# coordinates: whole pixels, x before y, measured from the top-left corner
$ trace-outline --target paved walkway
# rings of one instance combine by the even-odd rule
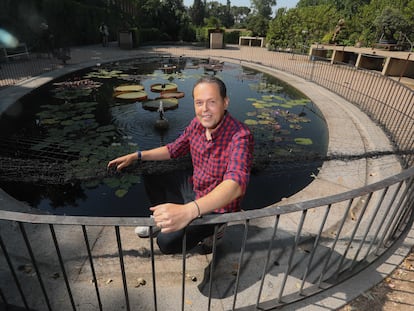
[[[367,116],[363,114],[355,107],[336,95],[310,82],[283,72],[251,64],[243,63],[273,75],[299,89],[319,107],[326,119],[329,130],[329,153],[356,154],[374,151],[383,151],[392,150],[386,136]],[[392,156],[388,156],[377,159],[363,159],[349,162],[333,161],[324,164],[319,174],[311,184],[302,191],[289,198],[284,202],[289,203],[339,193],[365,185],[395,174],[401,170],[398,161]],[[183,47],[170,48],[166,47],[151,47],[134,50],[121,50],[113,43],[107,47],[93,46],[74,48],[70,51],[72,58],[65,67],[60,69],[29,80],[1,91],[0,95],[3,100],[0,105],[0,113],[22,95],[60,75],[85,67],[108,61],[133,57],[150,53],[158,54],[169,53],[192,53],[191,49]],[[308,299],[293,306],[286,307],[282,310],[333,310],[339,307],[380,280],[385,275],[391,272],[402,260],[407,253],[412,243],[409,242],[396,249],[394,255],[391,254],[384,264],[377,263],[362,273],[339,286]],[[160,303],[159,310],[168,310],[169,297],[177,297],[177,286],[180,286],[181,277],[173,272],[176,265],[182,263],[171,256],[165,256],[160,266],[165,272],[165,280],[170,287],[165,296],[159,297]],[[99,265],[106,266],[108,279],[112,270],[119,268],[119,262],[115,259],[104,258],[108,248],[114,248],[113,241],[109,240],[110,233],[105,229],[95,231],[93,235],[94,243],[94,253],[102,255]],[[191,257],[189,261],[190,272],[198,273],[203,272],[211,258],[199,255]],[[123,232],[130,244],[124,245],[125,249],[141,249],[147,247],[148,241],[138,241],[130,231]],[[119,289],[114,289],[109,286],[105,294],[109,297],[109,302],[116,311],[116,304],[122,295]],[[205,50],[206,56],[217,55],[233,57],[237,46],[217,51]],[[79,284],[87,283],[86,276],[89,270],[79,274],[78,280]],[[215,305],[214,310],[226,309],[224,301]],[[287,223],[282,226],[287,230],[295,223]],[[145,294],[140,302],[145,310]],[[230,236],[237,233],[229,227]],[[243,301],[243,296],[239,295],[239,301]],[[314,228],[306,228],[310,233]],[[84,297],[86,304],[88,297]]]

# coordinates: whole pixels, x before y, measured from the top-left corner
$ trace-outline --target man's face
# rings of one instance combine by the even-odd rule
[[[221,121],[222,120],[229,103],[229,99],[227,97],[223,99],[220,95],[219,88],[216,83],[200,83],[195,87],[193,92],[195,112],[196,116],[199,120],[203,127],[209,130],[214,130]]]

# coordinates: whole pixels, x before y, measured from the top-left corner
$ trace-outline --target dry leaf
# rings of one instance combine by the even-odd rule
[[[137,280],[137,284],[135,286],[136,288],[142,286],[146,285],[146,280],[142,278],[138,278]]]

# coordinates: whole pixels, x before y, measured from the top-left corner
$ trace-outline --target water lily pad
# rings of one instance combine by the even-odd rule
[[[272,124],[271,123],[271,121],[267,120],[259,120],[258,123],[264,125]]]
[[[259,123],[255,120],[249,119],[247,119],[243,122],[247,125],[256,125]]]
[[[129,76],[127,74],[123,74],[122,71],[117,70],[113,70],[109,71],[104,69],[99,69],[98,71],[92,72],[85,75],[84,78],[96,78],[107,79],[125,76]]]
[[[132,85],[123,85],[115,87],[114,90],[116,92],[137,92],[145,90],[143,85],[134,84]]]
[[[148,96],[146,92],[142,91],[138,91],[136,92],[125,92],[115,95],[116,98],[121,99],[137,100],[139,101],[146,100]]]
[[[84,184],[85,186],[86,187],[90,189],[96,188],[100,183],[100,181],[98,180],[91,180],[93,181],[89,181]]]
[[[295,138],[294,140],[296,144],[303,145],[312,145],[313,143],[311,139],[309,138]]]
[[[69,126],[74,124],[74,121],[72,120],[65,120],[61,122],[61,125],[65,126]]]
[[[72,117],[72,120],[77,121],[82,120],[93,119],[94,117],[94,115],[92,114],[87,113],[89,114],[85,114],[78,116],[76,116]]]
[[[45,119],[41,120],[41,123],[44,125],[52,125],[60,123],[60,120],[49,118],[51,119]]]
[[[174,109],[178,107],[178,99],[174,98],[169,98],[167,99],[157,99],[149,101],[143,102],[143,108],[149,110],[153,111],[157,111],[159,109],[160,103],[161,101],[162,103],[164,111],[165,110],[169,110]]]
[[[271,96],[273,100],[277,100],[283,102],[287,100],[284,98],[284,97],[276,95],[271,95]]]
[[[303,127],[298,124],[290,124],[289,127],[295,130],[298,130],[303,129],[301,128]]]
[[[252,104],[255,108],[260,109],[266,108],[265,107],[263,104],[256,102]]]
[[[120,198],[124,197],[128,192],[128,190],[126,189],[119,189],[115,191],[115,195]]]
[[[110,124],[111,125],[102,126],[97,129],[97,132],[105,132],[112,131],[116,129],[114,125]]]
[[[292,100],[288,101],[288,105],[289,104],[293,106],[303,106],[311,102],[310,101],[309,99],[295,99],[297,100]]]
[[[178,87],[177,84],[173,83],[157,83],[151,85],[151,91],[155,92],[172,91],[176,91]]]
[[[119,187],[120,184],[120,180],[116,178],[104,178],[104,180],[103,180],[105,184],[112,188],[116,188]]]
[[[182,98],[186,95],[185,94],[184,92],[174,91],[162,91],[160,95],[161,98]]]
[[[90,95],[92,93],[92,89],[59,89],[59,90],[55,92],[54,97],[61,99],[67,99],[65,100],[74,99]]]
[[[262,98],[264,101],[272,101],[273,100],[273,96],[271,95],[263,95]]]

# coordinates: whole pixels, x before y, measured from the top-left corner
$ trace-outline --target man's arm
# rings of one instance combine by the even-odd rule
[[[236,182],[230,179],[223,181],[209,193],[203,197],[189,203],[182,205],[169,203],[163,204],[153,207],[150,209],[153,213],[156,225],[162,228],[162,232],[173,232],[181,229],[185,227],[194,219],[201,215],[210,213],[216,209],[227,205],[239,197],[243,194],[242,187]]]
[[[150,150],[142,151],[141,154],[141,160],[145,161],[151,161],[166,160],[170,159],[170,155],[168,150],[166,146],[155,148]],[[134,152],[117,158],[109,162],[107,168],[114,167],[119,171],[133,163],[138,160],[138,153]]]

